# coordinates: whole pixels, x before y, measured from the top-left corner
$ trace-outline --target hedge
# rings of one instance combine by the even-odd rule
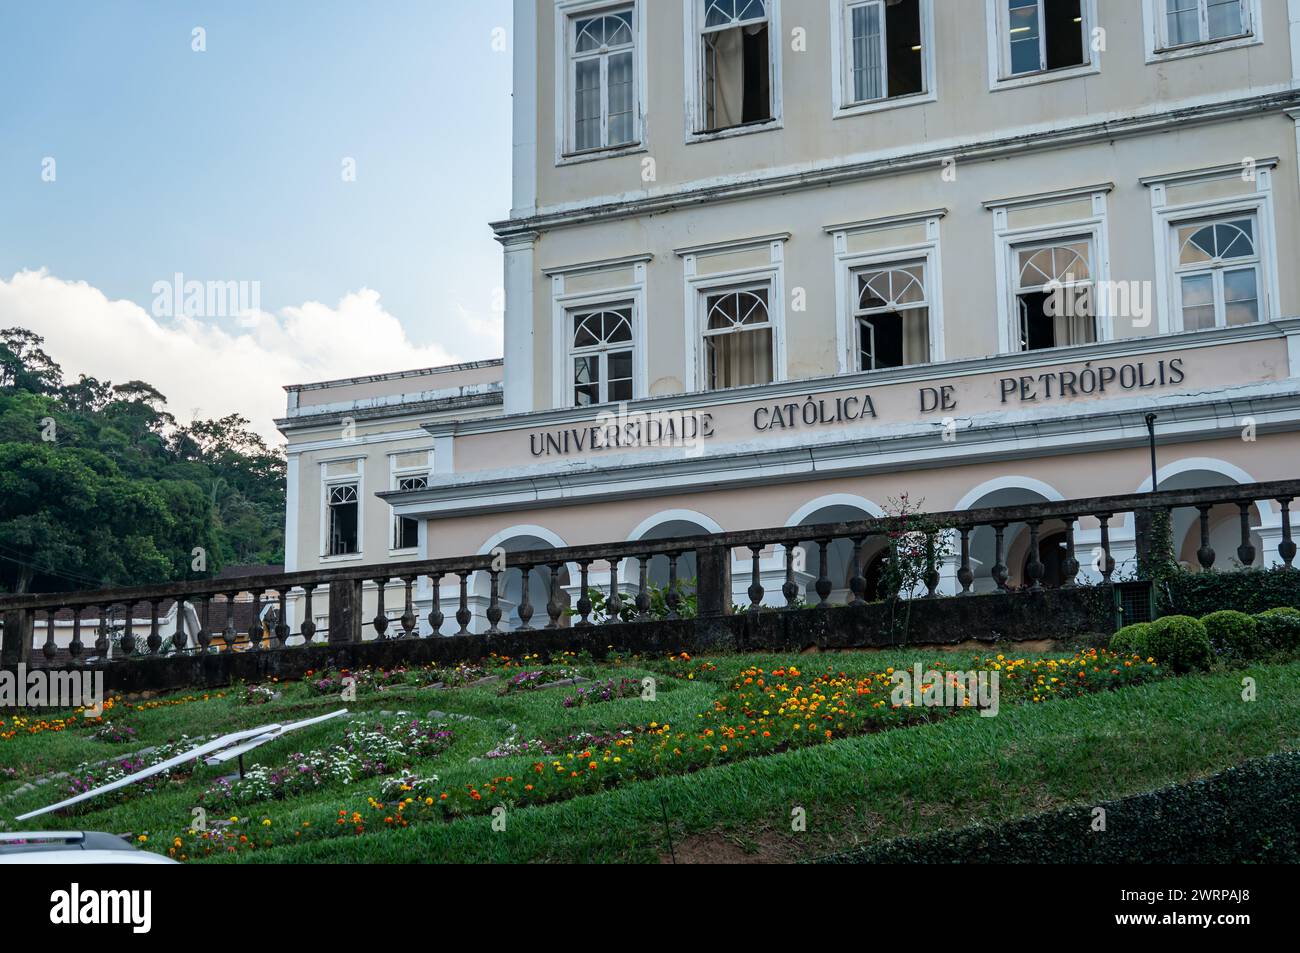
[[[1271,569],[1244,569],[1239,571],[1195,572],[1180,570],[1166,576],[1166,585],[1157,586],[1157,596],[1162,614],[1174,613],[1200,617],[1224,609],[1254,614],[1280,606],[1300,607],[1300,571],[1278,567]]]
[[[1221,659],[1239,661],[1253,660],[1266,654],[1266,648],[1260,636],[1259,625],[1254,617],[1235,610],[1221,610],[1204,616],[1201,620],[1207,630],[1215,654]]]
[[[1266,647],[1275,651],[1292,652],[1300,648],[1300,610],[1282,607],[1262,612],[1255,616],[1261,640]]]
[[[1105,831],[1093,831],[1094,807],[1074,807],[997,824],[889,841],[826,858],[823,863],[1103,863],[1218,864],[1252,862],[1300,863],[1300,753],[1290,752],[1249,761],[1211,777],[1095,805],[1105,810]]]
[[[1143,639],[1145,646],[1141,651],[1167,665],[1174,671],[1180,673],[1208,670],[1213,658],[1213,652],[1207,628],[1200,620],[1186,616],[1174,615],[1161,618],[1150,624]]]

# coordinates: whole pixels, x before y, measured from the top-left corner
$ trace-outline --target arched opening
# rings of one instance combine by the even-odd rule
[[[1242,545],[1241,512],[1237,505],[1229,503],[1212,507],[1207,513],[1208,543],[1214,554],[1212,568],[1217,571],[1229,571],[1244,567],[1238,551]],[[1170,521],[1172,549],[1175,559],[1186,568],[1196,571],[1202,567],[1199,555],[1202,548],[1201,513],[1197,508],[1181,508],[1173,511]],[[1230,475],[1207,467],[1190,467],[1160,478],[1159,490],[1192,489],[1238,485],[1239,481]],[[1258,530],[1267,520],[1261,504],[1252,504],[1247,511],[1249,545],[1254,549],[1253,566],[1262,566],[1266,559],[1265,544]]]
[[[852,539],[841,538],[831,541],[827,548],[826,574],[831,586],[829,600],[835,604],[843,604],[853,600],[851,581],[860,570],[865,581],[864,598],[868,601],[878,601],[882,598],[880,587],[883,569],[887,563],[888,545],[885,536],[876,536],[865,539],[859,552],[858,564],[854,565]],[[801,512],[794,526],[810,526],[867,520],[882,515],[883,511],[871,501],[843,500],[826,502]],[[800,543],[804,556],[797,560],[795,582],[800,587],[804,601],[816,604],[821,599],[815,588],[821,572],[820,548],[817,540],[809,539]],[[778,577],[774,580],[778,604],[785,604],[779,593],[784,580],[784,551],[778,551],[774,567]]]
[[[1024,477],[1009,477],[992,484],[986,484],[967,495],[958,508],[962,510],[1029,505],[1062,500],[1062,495],[1049,485]],[[970,558],[974,579],[972,586],[974,592],[991,592],[999,588],[992,572],[997,564],[997,530],[991,526],[979,526],[970,533]],[[1003,532],[1002,564],[1007,569],[1007,588],[1014,589],[1028,585],[1030,580],[1026,570],[1030,561],[1030,530],[1022,523],[1008,525]],[[1047,566],[1047,556],[1056,564],[1056,572],[1060,574],[1057,546],[1064,547],[1065,527],[1061,521],[1047,521],[1039,526],[1039,557]],[[959,562],[959,555],[954,554],[948,562],[955,564]],[[1049,585],[1046,574],[1042,585]]]

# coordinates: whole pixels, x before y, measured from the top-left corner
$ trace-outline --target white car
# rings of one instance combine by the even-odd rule
[[[118,836],[104,833],[86,832],[36,831],[32,832],[0,833],[0,864],[173,864],[178,862],[161,855],[136,848]]]

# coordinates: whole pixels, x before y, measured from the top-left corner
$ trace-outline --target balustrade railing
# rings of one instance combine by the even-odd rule
[[[537,631],[536,610],[545,612],[544,629],[682,618],[685,610],[683,559],[693,555],[696,569],[693,591],[699,616],[721,616],[733,611],[732,567],[748,564],[747,613],[830,606],[836,588],[844,588],[843,605],[863,606],[870,595],[863,556],[871,543],[882,541],[892,569],[905,540],[920,566],[910,596],[939,598],[942,561],[951,569],[953,597],[971,596],[983,577],[994,593],[1010,590],[1008,530],[1024,527],[1029,538],[1018,588],[1035,592],[1045,588],[1046,569],[1040,551],[1045,525],[1064,541],[1055,584],[1068,589],[1081,584],[1076,539],[1081,521],[1092,520],[1098,545],[1091,581],[1108,584],[1115,580],[1112,531],[1120,517],[1195,509],[1199,523],[1198,564],[1208,571],[1220,562],[1211,542],[1212,517],[1217,507],[1238,507],[1240,540],[1234,555],[1242,567],[1256,566],[1262,557],[1252,539],[1251,510],[1263,504],[1280,508],[1278,564],[1294,569],[1296,550],[1289,511],[1300,490],[1299,480],[1116,496],[705,535],[520,552],[393,563],[217,581],[197,581],[129,589],[0,597],[0,617],[4,623],[3,660],[10,664],[31,658],[35,626],[44,621],[45,638],[39,652],[48,662],[63,652],[73,661],[129,659],[165,653],[197,654],[219,649],[261,651],[312,643],[323,633],[332,642],[468,635],[479,617],[488,633]],[[831,549],[838,540],[850,546],[848,587],[838,586],[830,574]],[[762,563],[768,551],[783,568],[779,603],[769,604]],[[976,532],[992,530],[992,562],[980,576],[971,549]],[[667,561],[667,585],[658,590],[663,605],[656,612],[649,568],[656,558]],[[363,621],[363,586],[374,586],[375,617]],[[444,581],[451,580],[455,613],[447,619],[442,593]],[[162,607],[171,603],[177,622],[165,641]],[[422,620],[416,610],[422,580],[427,583],[429,610]],[[532,580],[545,584],[545,605],[533,605]],[[508,582],[517,583],[518,601],[507,607],[502,596]],[[87,650],[83,621],[94,619],[93,653]],[[562,579],[578,578],[572,607]],[[251,600],[251,618],[238,625],[238,608]],[[328,611],[328,628],[322,633],[315,622],[322,607]],[[60,624],[72,634],[64,648],[55,637]],[[298,605],[301,622],[292,629],[290,603]],[[486,576],[485,599],[471,583]],[[797,569],[801,552],[810,571]],[[184,624],[191,609],[196,626]],[[604,582],[592,584],[593,569]],[[597,612],[595,593],[605,602]]]

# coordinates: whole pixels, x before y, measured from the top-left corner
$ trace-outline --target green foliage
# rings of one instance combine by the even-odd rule
[[[50,591],[165,582],[205,577],[230,562],[273,563],[283,561],[284,457],[248,429],[248,421],[236,415],[181,427],[166,409],[166,398],[146,382],[130,381],[119,386],[84,375],[75,383],[65,384],[60,366],[42,349],[43,339],[24,329],[0,330],[0,592]],[[191,569],[196,547],[206,552],[206,566],[198,573]]]
[[[678,580],[677,589],[680,600],[677,610],[679,618],[688,619],[698,616],[698,598],[695,579]],[[670,611],[667,599],[669,588],[651,585],[646,586],[650,600],[649,615],[652,620],[663,620],[669,618]],[[610,611],[607,592],[589,587],[587,593],[592,605],[589,621],[599,625],[610,621]],[[619,622],[634,622],[639,618],[636,603],[637,594],[634,590],[620,591],[621,602],[618,617]],[[581,615],[574,606],[564,612],[569,618],[577,618]]]
[[[1135,623],[1119,630],[1111,638],[1109,647],[1114,652],[1127,655],[1133,654],[1146,656],[1147,652],[1147,639],[1151,627],[1151,623]]]
[[[1199,620],[1185,616],[1166,616],[1150,624],[1150,628],[1145,632],[1146,653],[1177,672],[1203,671],[1208,669],[1213,656],[1209,635],[1205,625]]]
[[[1300,610],[1288,607],[1279,607],[1258,614],[1254,617],[1257,623],[1261,641],[1266,647],[1275,651],[1293,652],[1300,648]]]
[[[1204,616],[1201,621],[1206,627],[1212,646],[1218,658],[1235,661],[1244,661],[1259,658],[1264,654],[1264,644],[1260,639],[1258,623],[1252,616],[1233,610],[1222,610]]]
[[[1161,613],[1175,612],[1199,617],[1225,608],[1255,614],[1280,606],[1300,607],[1300,571],[1277,567],[1269,569],[1246,569],[1228,572],[1192,572],[1180,570],[1167,577],[1168,586],[1157,589]]]
[[[1140,547],[1138,555],[1138,579],[1152,581],[1158,594],[1162,593],[1174,576],[1182,572],[1174,553],[1171,514],[1165,510],[1146,510],[1145,514],[1148,524],[1148,546],[1144,549]]]

